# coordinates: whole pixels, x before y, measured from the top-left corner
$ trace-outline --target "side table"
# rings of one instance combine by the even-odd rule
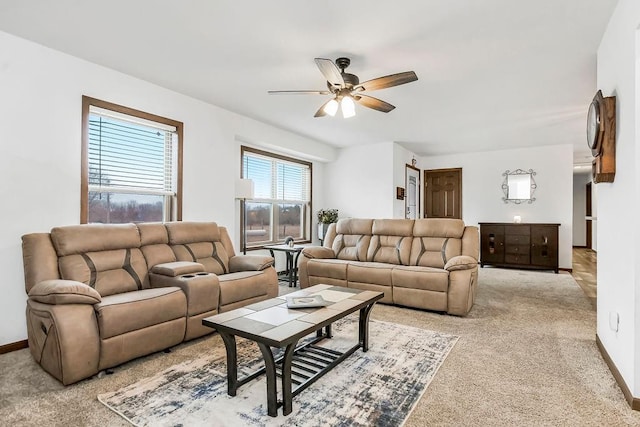
[[[288,276],[288,283],[289,287],[294,287],[297,285],[298,275],[298,259],[301,253],[304,248],[303,246],[291,246],[283,244],[278,245],[270,245],[263,247],[270,251],[271,256],[275,258],[274,251],[278,251],[285,252],[286,258],[286,272]]]

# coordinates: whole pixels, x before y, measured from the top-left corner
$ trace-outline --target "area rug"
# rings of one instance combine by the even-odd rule
[[[293,399],[293,412],[284,418],[281,407],[277,418],[267,416],[266,399],[266,381],[264,375],[239,388],[235,398],[226,394],[226,360],[223,349],[212,349],[213,354],[174,366],[152,377],[140,381],[117,391],[99,395],[98,400],[136,426],[382,426],[402,426],[457,340],[457,336],[385,322],[370,320],[370,347],[368,352],[357,351]],[[352,315],[333,325],[333,339],[323,341],[320,345],[339,350],[349,348],[357,338],[357,315]],[[238,365],[239,378],[262,366],[261,355],[256,344],[238,338]]]

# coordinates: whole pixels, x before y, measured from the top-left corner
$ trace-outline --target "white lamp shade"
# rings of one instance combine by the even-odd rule
[[[235,185],[235,199],[254,199],[254,184],[253,180],[249,179],[237,179]]]
[[[341,102],[341,106],[344,119],[345,118],[349,118],[355,116],[355,104],[353,100],[350,96],[344,96]]]
[[[339,104],[338,103],[335,99],[331,100],[325,104],[324,109],[323,107],[324,112],[330,116],[335,116],[336,113],[338,109]]]

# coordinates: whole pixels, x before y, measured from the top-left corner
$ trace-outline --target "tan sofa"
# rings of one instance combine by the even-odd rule
[[[323,247],[307,247],[302,252],[299,268],[301,288],[323,283],[333,285],[384,292],[384,297],[380,302],[436,311],[463,316],[472,308],[476,293],[479,250],[479,236],[477,227],[464,225],[463,220],[447,219],[344,219],[330,226],[326,234]]]
[[[79,225],[53,228],[50,233],[27,234],[22,238],[26,290],[29,295],[26,312],[29,348],[35,360],[49,373],[66,385],[91,376],[106,369],[214,331],[201,323],[204,317],[277,296],[278,292],[277,276],[273,266],[273,258],[253,255],[236,255],[226,229],[214,223],[175,222],[164,224]]]

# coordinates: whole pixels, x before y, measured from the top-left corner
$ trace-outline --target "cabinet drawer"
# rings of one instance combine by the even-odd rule
[[[512,254],[516,254],[529,255],[530,253],[530,246],[528,245],[519,245],[512,244],[508,245],[505,245],[505,253]]]
[[[505,236],[505,240],[506,244],[514,244],[529,245],[530,243],[530,236],[528,235],[516,235],[510,234]]]
[[[519,254],[505,254],[505,262],[509,264],[521,264],[526,265],[530,263],[530,259],[529,255]]]
[[[528,225],[505,225],[504,228],[505,235],[530,235],[530,226]]]

